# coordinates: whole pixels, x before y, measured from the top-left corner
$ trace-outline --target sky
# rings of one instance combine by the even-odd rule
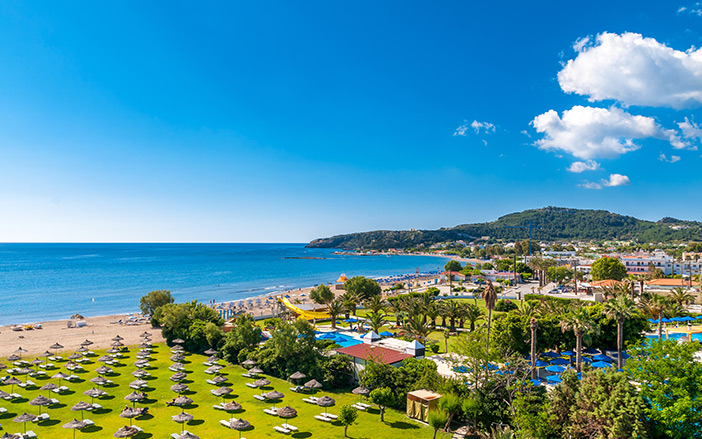
[[[695,2],[648,1],[436,2],[402,1],[112,2],[0,1],[0,242],[303,242],[330,235],[378,229],[427,229],[492,220],[507,213],[548,206],[601,209],[652,220],[668,217],[702,220],[702,179],[698,178],[702,151],[702,4]]]

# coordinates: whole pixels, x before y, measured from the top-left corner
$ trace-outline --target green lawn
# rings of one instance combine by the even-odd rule
[[[9,411],[0,416],[3,432],[22,432],[23,425],[11,420],[24,412],[38,414],[40,409],[27,403],[40,394],[58,398],[61,404],[42,411],[50,413],[51,419],[38,424],[28,423],[26,428],[33,431],[41,438],[73,438],[73,431],[61,427],[75,417],[81,419],[80,412],[73,412],[69,409],[79,401],[91,402],[82,392],[94,386],[88,380],[98,375],[93,371],[103,363],[85,364],[86,372],[77,374],[82,378],[75,383],[65,383],[71,391],[59,397],[51,392],[39,391],[39,387],[56,379],[31,377],[38,386],[29,390],[15,386],[14,391],[23,395],[22,399],[11,402],[1,400],[0,405]],[[134,437],[138,439],[155,438],[169,438],[171,433],[181,432],[181,426],[171,420],[171,416],[179,414],[180,408],[165,406],[176,394],[169,389],[173,382],[168,378],[174,373],[169,370],[171,351],[163,344],[156,346],[148,371],[153,375],[149,378],[150,388],[146,389],[149,398],[143,406],[150,408],[148,414],[133,421],[145,431]],[[228,418],[227,413],[211,408],[223,400],[209,393],[213,387],[205,382],[213,376],[205,374],[204,356],[188,355],[185,362],[188,379],[184,382],[191,389],[185,394],[194,400],[194,405],[184,410],[196,418],[185,425],[186,429],[204,439],[237,438],[239,433],[221,426],[219,420]],[[136,353],[136,349],[121,360],[122,366],[112,367],[115,373],[106,377],[115,383],[105,388],[109,396],[94,400],[103,406],[102,410],[84,413],[96,424],[76,433],[76,438],[109,438],[119,427],[129,424],[129,420],[118,417],[121,410],[130,403],[122,398],[133,391],[127,385],[136,378],[129,374],[137,368],[133,365]],[[250,439],[284,436],[273,430],[273,426],[282,424],[284,420],[262,413],[272,404],[258,401],[252,396],[261,391],[244,386],[250,379],[240,377],[244,370],[238,366],[227,365],[222,371],[229,379],[228,386],[235,390],[228,399],[234,399],[243,406],[243,411],[232,416],[246,419],[254,427],[250,430],[241,435]],[[387,410],[384,423],[380,422],[377,408],[365,412],[360,412],[357,423],[349,427],[349,436],[355,438],[395,438],[405,436],[416,438],[431,438],[434,430],[407,418],[402,412]],[[281,405],[290,405],[298,411],[298,416],[287,421],[300,429],[290,436],[297,438],[330,438],[343,437],[343,426],[338,422],[327,424],[312,417],[322,412],[322,408],[303,402],[303,395],[289,391],[291,384],[283,380],[267,377],[273,382],[265,391],[275,389],[285,394]],[[329,408],[330,413],[338,413],[341,405],[358,401],[358,396],[348,393],[320,391],[317,396],[328,395],[336,400],[336,406]],[[10,385],[0,387],[10,393]],[[100,356],[105,355],[103,351],[95,351]],[[47,374],[57,374],[57,368]]]

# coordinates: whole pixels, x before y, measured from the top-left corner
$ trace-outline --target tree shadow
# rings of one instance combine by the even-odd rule
[[[111,400],[115,399],[115,396],[113,395],[105,395],[100,398],[102,400]]]

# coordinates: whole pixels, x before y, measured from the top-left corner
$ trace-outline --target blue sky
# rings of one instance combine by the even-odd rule
[[[190,2],[7,2],[0,7],[0,241],[81,241],[300,242],[333,234],[376,229],[430,228],[490,220],[510,212],[550,205],[602,209],[654,220],[667,216],[699,220],[701,215],[699,167],[702,114],[702,8],[699,3],[647,2],[466,2],[226,2],[203,5]]]

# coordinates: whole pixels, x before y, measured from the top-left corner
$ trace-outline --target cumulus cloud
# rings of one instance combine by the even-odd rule
[[[639,148],[639,144],[633,143],[635,139],[654,138],[666,140],[675,147],[688,145],[680,140],[676,130],[665,130],[650,117],[633,115],[618,108],[603,108],[575,106],[571,109],[564,111],[561,118],[556,111],[551,110],[536,117],[531,123],[538,133],[543,133],[544,137],[535,143],[538,148],[548,151],[564,151],[578,158],[588,160],[599,158],[613,158]]]
[[[673,155],[669,158],[668,159],[664,153],[661,153],[659,157],[659,160],[664,162],[673,163],[674,163],[681,160],[681,157],[679,156]]]
[[[702,128],[697,124],[693,121],[691,121],[686,117],[684,122],[677,123],[680,129],[683,137],[692,141],[699,142],[702,138]]]
[[[630,105],[679,108],[696,107],[702,105],[702,49],[691,48],[685,51],[675,50],[652,38],[644,38],[641,34],[631,33],[618,34],[610,33],[601,33],[592,41],[588,38],[578,40],[573,46],[577,53],[576,59],[569,60],[558,74],[559,83],[564,92],[587,96],[592,101],[615,100],[626,106]]]
[[[576,173],[581,173],[585,171],[594,171],[600,169],[600,163],[593,160],[588,160],[585,162],[577,161],[571,164],[567,169],[569,172]]]
[[[601,179],[600,182],[595,182],[585,181],[578,186],[588,189],[593,189],[597,190],[606,187],[612,187],[629,185],[630,181],[629,177],[621,174],[610,174],[609,178]]]
[[[474,120],[470,125],[474,130],[476,134],[478,134],[482,131],[486,133],[491,132],[495,132],[495,125],[491,123],[487,122],[480,122],[476,120]]]

